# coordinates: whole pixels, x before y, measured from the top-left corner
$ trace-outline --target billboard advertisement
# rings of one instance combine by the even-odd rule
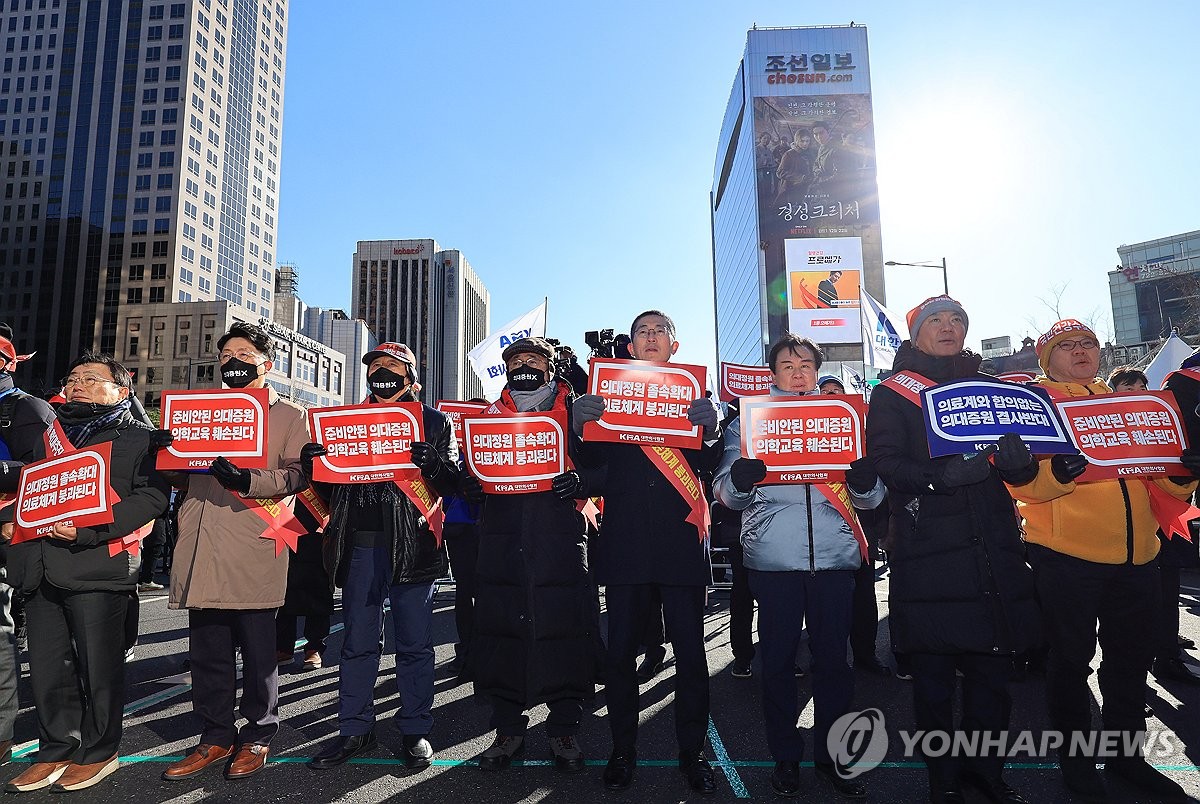
[[[788,299],[788,330],[821,343],[853,343],[861,340],[860,301],[860,288],[862,268],[862,246],[858,237],[836,238],[792,238],[784,241]]]

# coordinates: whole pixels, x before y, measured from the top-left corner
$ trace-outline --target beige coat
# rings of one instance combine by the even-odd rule
[[[259,538],[266,530],[266,522],[245,504],[241,495],[224,489],[213,477],[203,473],[189,474],[187,493],[178,516],[178,534],[172,563],[169,608],[256,610],[278,608],[284,603],[288,562],[288,550],[276,557],[274,540]],[[281,499],[290,509],[294,503],[294,494],[306,485],[298,458],[302,447],[310,440],[306,410],[282,398],[271,388],[267,434],[268,468],[247,470],[252,474],[249,497]]]

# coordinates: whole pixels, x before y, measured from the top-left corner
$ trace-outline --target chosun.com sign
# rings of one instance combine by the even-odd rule
[[[848,83],[853,81],[853,74],[841,73],[828,74],[824,73],[772,73],[767,76],[767,84],[809,84],[832,83]]]

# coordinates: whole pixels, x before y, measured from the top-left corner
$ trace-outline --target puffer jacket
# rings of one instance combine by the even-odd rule
[[[850,525],[821,491],[808,484],[758,485],[748,492],[740,492],[730,478],[732,464],[741,456],[740,417],[734,419],[725,431],[723,455],[714,478],[713,488],[718,501],[733,510],[742,512],[741,535],[745,567],[761,571],[784,571],[857,570],[862,562],[860,548]],[[875,488],[862,496],[849,489],[854,508],[869,510],[881,504],[887,494],[883,482],[877,481]],[[794,396],[771,386],[771,396],[784,398]]]

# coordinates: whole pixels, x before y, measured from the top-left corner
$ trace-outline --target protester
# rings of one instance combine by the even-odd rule
[[[593,651],[598,623],[591,605],[592,589],[586,558],[585,523],[573,500],[586,498],[597,480],[595,470],[589,467],[588,449],[570,427],[573,393],[569,382],[552,374],[553,346],[543,338],[518,339],[502,352],[508,379],[500,398],[488,411],[500,414],[542,411],[562,416],[568,427],[566,450],[575,468],[554,477],[552,491],[516,494],[485,494],[478,479],[468,473],[463,476],[464,494],[482,503],[476,585],[477,607],[470,666],[476,694],[488,699],[492,709],[490,726],[497,732],[493,744],[479,757],[482,770],[504,770],[524,749],[528,718],[523,712],[541,703],[548,704],[547,732],[557,771],[569,773],[585,770],[584,756],[576,740],[582,718],[584,700],[593,696],[595,672],[600,657]]]
[[[639,716],[638,683],[634,663],[646,619],[652,615],[651,596],[656,587],[661,594],[664,619],[676,658],[675,718],[679,757],[678,765],[692,790],[707,794],[715,792],[715,778],[704,753],[709,714],[709,680],[703,631],[705,592],[711,578],[702,531],[687,520],[693,508],[672,485],[651,456],[653,450],[629,444],[596,443],[606,471],[603,489],[590,490],[605,497],[604,518],[594,551],[596,581],[605,586],[608,621],[608,649],[605,680],[613,749],[602,778],[608,789],[625,789],[632,783],[636,764],[636,742]],[[631,328],[630,356],[640,360],[668,362],[679,347],[674,323],[664,314],[654,309],[637,315]],[[693,399],[688,412],[689,421],[703,430],[703,449],[674,450],[683,458],[678,471],[710,472],[719,456],[719,423],[715,404],[708,398]],[[604,398],[586,394],[575,402],[573,428],[580,434],[586,422],[599,419],[604,411]]]
[[[1144,690],[1155,647],[1150,632],[1158,616],[1160,592],[1156,557],[1159,547],[1151,501],[1155,494],[1186,500],[1196,487],[1191,471],[1200,469],[1200,455],[1185,452],[1183,476],[1150,480],[1124,479],[1077,482],[1089,464],[1082,455],[1059,455],[1038,461],[1016,434],[1002,437],[996,463],[1016,500],[1022,517],[1050,646],[1046,693],[1052,727],[1063,733],[1064,745],[1058,753],[1065,786],[1084,800],[1109,800],[1105,782],[1095,767],[1098,758],[1081,742],[1091,731],[1091,691],[1087,682],[1098,639],[1103,655],[1098,673],[1104,730],[1121,733],[1116,756],[1103,756],[1106,773],[1120,778],[1160,800],[1186,800],[1183,789],[1145,761],[1140,746],[1145,727]],[[1063,319],[1039,337],[1035,349],[1043,374],[1035,382],[1058,400],[1109,393],[1110,388],[1096,376],[1101,345],[1090,327],[1074,319]]]
[[[48,535],[8,547],[8,576],[13,588],[28,596],[30,680],[39,729],[37,760],[5,786],[9,792],[23,792],[52,786],[53,793],[91,788],[117,769],[125,691],[125,612],[135,591],[140,561],[138,552],[121,546],[123,538],[147,527],[167,509],[168,486],[153,467],[152,428],[134,421],[130,414],[130,374],[111,357],[86,353],[71,364],[63,384],[67,400],[56,413],[73,448],[110,444],[109,485],[119,499],[112,507],[113,523],[83,528],[57,521]],[[12,539],[12,522],[3,525],[3,539]]]
[[[910,387],[956,380],[991,379],[977,372],[982,358],[964,347],[969,317],[958,302],[945,295],[927,299],[907,314],[912,339],[902,342],[896,354],[893,376],[874,389],[867,420],[867,452],[888,488],[891,513],[889,618],[893,645],[913,677],[914,706],[917,729],[942,732],[956,739],[979,739],[980,732],[995,735],[1008,729],[1011,703],[1007,687],[1014,654],[1037,644],[1039,625],[1031,572],[1026,564],[1011,498],[988,459],[995,447],[971,455],[930,459],[920,398]],[[922,754],[929,773],[931,802],[961,802],[963,781],[978,787],[993,801],[1020,802],[1025,800],[1003,780],[1004,755],[964,759],[962,769],[954,756]],[[963,710],[959,730],[953,726],[956,671],[963,673]]]
[[[1179,634],[1181,598],[1181,569],[1200,567],[1200,547],[1193,522],[1191,539],[1165,538],[1161,528],[1157,533],[1161,544],[1159,556],[1162,601],[1156,639],[1156,649],[1152,672],[1160,682],[1173,681],[1193,686],[1200,685],[1200,677],[1185,661],[1184,647]],[[1200,445],[1200,413],[1196,412],[1200,399],[1200,353],[1196,353],[1183,360],[1179,371],[1172,372],[1165,380],[1165,388],[1173,393],[1180,412],[1190,446]]]
[[[260,501],[279,501],[284,518],[291,515],[294,495],[307,485],[300,466],[300,450],[309,439],[305,409],[280,397],[265,381],[276,353],[272,339],[258,326],[236,323],[217,341],[222,379],[226,387],[244,389],[267,388],[269,403],[266,447],[267,469],[245,469],[220,456],[206,473],[187,474],[174,482],[187,492],[178,514],[178,534],[171,567],[169,607],[189,610],[189,653],[194,711],[203,725],[198,746],[183,759],[168,766],[162,777],[167,780],[188,779],[234,754],[224,773],[227,779],[243,779],[263,770],[278,723],[278,674],[275,650],[275,612],[285,601],[288,561],[287,550],[277,556],[275,540],[263,537],[271,531],[270,516]],[[234,706],[237,689],[236,647],[240,647],[242,662],[242,694],[239,713],[248,722],[238,731]],[[160,438],[168,443],[170,432],[163,430]]]
[[[43,434],[54,419],[54,414],[48,402],[17,389],[13,373],[26,356],[19,355],[13,341],[14,335],[8,324],[0,322],[0,494],[9,499],[16,499],[22,466],[45,457]],[[24,620],[22,606],[14,599],[13,590],[6,577],[6,543],[0,540],[0,766],[10,760],[15,721],[19,710],[17,684],[19,665],[16,655],[19,638],[17,623]],[[11,521],[12,507],[0,510],[0,521]]]
[[[820,393],[832,395],[837,394],[845,394],[845,389],[841,380],[832,375],[825,375],[820,377],[817,383],[817,387]]]
[[[729,625],[730,645],[734,659],[729,673],[736,678],[750,678],[754,675],[752,663],[756,654],[753,623],[755,605],[744,560],[744,552],[741,542],[741,530],[742,512],[725,506],[717,498],[712,505],[711,541],[713,547],[721,547],[726,549],[732,577],[729,598]],[[739,416],[740,400],[734,399],[727,404],[726,416],[721,421],[722,431]]]
[[[325,566],[334,584],[341,587],[344,630],[339,669],[338,734],[307,765],[316,770],[332,769],[376,746],[374,692],[379,670],[384,599],[390,600],[396,655],[396,683],[404,704],[396,719],[402,738],[402,758],[408,770],[420,770],[432,764],[433,749],[427,738],[433,726],[434,658],[432,635],[432,605],[435,581],[446,574],[448,563],[439,520],[431,523],[428,517],[442,517],[436,505],[424,512],[412,500],[425,492],[433,505],[458,487],[458,450],[449,416],[421,404],[423,440],[411,444],[411,461],[421,472],[412,481],[346,484],[314,484],[329,502],[330,520],[325,532]],[[416,359],[408,345],[386,341],[364,356],[371,404],[417,402],[420,387]],[[304,447],[305,473],[311,478],[312,462],[326,451],[319,444]]]
[[[289,560],[284,604],[276,613],[276,660],[280,667],[292,665],[295,658],[298,621],[303,616],[304,621],[301,669],[305,671],[320,669],[323,665],[325,641],[330,636],[332,614],[334,609],[332,586],[323,562],[323,524],[317,513],[297,498],[295,515],[305,528],[305,533],[298,537],[296,553]]]
[[[769,782],[777,794],[790,797],[800,794],[800,766],[805,746],[797,725],[799,711],[794,662],[805,622],[810,634],[815,715],[814,750],[816,771],[840,796],[865,797],[867,789],[859,779],[843,779],[836,771],[826,743],[832,723],[850,710],[854,680],[847,661],[855,573],[865,557],[867,547],[850,506],[870,509],[882,504],[886,491],[867,461],[862,461],[847,474],[848,494],[842,484],[763,484],[768,469],[761,459],[743,457],[740,416],[725,429],[723,455],[714,479],[714,492],[723,505],[742,512],[741,540],[751,589],[759,607],[759,649],[762,655],[763,707],[768,743],[776,765]],[[815,384],[824,353],[813,341],[787,333],[769,351],[768,360],[773,376],[770,395],[773,400],[820,394]]]

